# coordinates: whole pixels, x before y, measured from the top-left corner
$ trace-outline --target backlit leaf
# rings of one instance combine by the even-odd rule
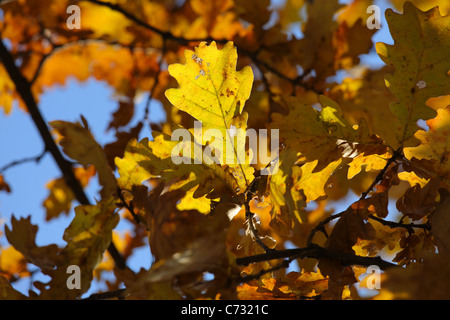
[[[395,68],[394,72],[386,75],[386,86],[397,96],[397,101],[391,103],[391,109],[394,114],[401,122],[403,129],[400,141],[404,142],[413,136],[417,129],[416,121],[420,119],[427,120],[436,116],[436,112],[424,104],[429,98],[447,94],[450,90],[450,78],[448,73],[450,69],[450,45],[448,27],[450,18],[441,16],[437,7],[425,12],[420,11],[407,1],[404,5],[404,14],[394,13],[391,9],[387,10],[386,16],[395,45],[387,45],[383,43],[377,43],[377,52],[385,63]],[[435,43],[441,44],[436,48]]]

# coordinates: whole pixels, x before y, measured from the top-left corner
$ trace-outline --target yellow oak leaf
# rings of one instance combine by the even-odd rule
[[[94,37],[112,38],[121,43],[129,43],[134,39],[134,35],[128,31],[128,27],[133,23],[131,21],[121,14],[104,6],[100,6],[96,4],[87,2],[80,2],[80,10],[82,13],[82,25],[83,29],[91,29]]]
[[[401,134],[401,130],[399,120],[393,116],[389,106],[390,103],[395,97],[391,91],[385,86],[384,81],[385,74],[391,69],[386,66],[378,70],[367,70],[360,76],[356,78],[347,78],[343,79],[342,83],[332,88],[330,97],[340,105],[345,106],[342,111],[345,118],[352,124],[359,124],[363,118],[371,135],[375,134],[381,138],[385,144],[390,146],[395,149],[400,145],[399,137]],[[391,121],[385,121],[388,117]]]
[[[234,194],[239,190],[245,190],[245,182],[241,179],[237,179],[228,171],[215,163],[207,164],[196,156],[195,147],[193,141],[184,141],[185,146],[189,146],[189,152],[187,148],[177,149],[178,141],[171,141],[170,137],[161,133],[153,132],[154,140],[143,139],[139,143],[134,139],[130,141],[125,151],[123,158],[116,158],[116,164],[119,173],[118,184],[121,189],[131,190],[134,185],[140,185],[146,180],[153,178],[159,178],[166,183],[171,190],[180,189],[187,193],[187,198],[180,201],[180,209],[198,208],[204,213],[209,212],[211,199],[218,198],[226,194]],[[172,160],[172,153],[187,151],[182,156],[184,162],[177,163]]]
[[[214,40],[209,46],[203,41],[194,51],[184,50],[185,64],[173,64],[168,67],[169,74],[177,80],[179,87],[168,89],[165,94],[169,101],[177,108],[188,113],[197,120],[201,122],[201,138],[194,128],[193,136],[200,145],[211,144],[210,149],[218,150],[219,163],[237,167],[247,186],[252,177],[246,175],[252,171],[248,166],[249,162],[241,157],[248,157],[237,151],[243,140],[245,146],[245,132],[247,120],[247,113],[242,113],[245,101],[249,98],[253,82],[253,73],[251,67],[244,67],[241,71],[236,71],[237,51],[233,43],[229,41],[222,49],[218,49]]]
[[[421,186],[422,188],[426,185],[429,180],[418,176],[415,172],[409,172],[406,171],[398,173],[398,177],[399,179],[404,181],[408,181],[411,187],[417,185]]]
[[[331,176],[334,171],[339,167],[342,162],[342,159],[339,159],[328,164],[329,165],[322,170],[314,173],[314,170],[318,162],[317,160],[310,162],[306,163],[301,166],[301,174],[298,180],[295,185],[296,190],[302,190],[306,198],[307,202],[311,201],[316,200],[326,195],[325,189],[328,180]]]
[[[361,20],[362,24],[366,25],[366,21],[369,16],[367,13],[367,8],[373,4],[373,0],[353,0],[350,4],[346,6],[341,10],[338,13],[337,19],[338,23],[346,22],[349,27],[353,26],[358,20]]]
[[[423,13],[409,2],[405,2],[404,7],[404,14],[399,14],[390,9],[386,10],[386,17],[394,42],[393,46],[382,43],[376,43],[376,49],[378,54],[385,63],[394,67],[394,71],[385,77],[386,86],[396,95],[397,101],[392,102],[390,106],[391,110],[400,121],[403,129],[399,139],[402,143],[411,138],[418,129],[416,122],[420,119],[427,120],[436,116],[436,111],[425,105],[428,98],[444,95],[450,93],[450,79],[449,75],[450,65],[450,39],[448,28],[450,21],[450,16],[441,16],[437,7]],[[441,44],[436,47],[436,43]]]
[[[232,118],[240,114],[244,107],[245,101],[249,98],[253,81],[253,74],[250,67],[245,67],[240,71],[236,71],[237,51],[232,42],[228,42],[221,50],[217,49],[216,43],[212,42],[209,46],[204,41],[194,51],[186,50],[184,54],[185,58],[185,65],[175,64],[169,66],[169,72],[179,83],[180,87],[167,90],[166,95],[169,101],[178,108],[188,113],[198,120],[202,121],[203,129],[228,129]]]
[[[284,31],[289,31],[289,27],[290,29],[294,23],[299,23],[303,22],[303,18],[301,14],[301,9],[303,8],[306,1],[304,0],[287,0],[284,6],[278,10],[280,17],[279,22],[281,26]]]
[[[279,159],[278,171],[269,177],[269,193],[273,206],[274,215],[283,216],[285,212],[296,219],[301,222],[305,222],[307,218],[302,208],[306,206],[305,198],[301,192],[294,186],[295,184],[294,177],[298,177],[300,174],[300,168],[295,165],[298,157],[297,152],[292,149],[286,149],[281,152]]]
[[[16,277],[24,277],[29,275],[29,272],[27,268],[27,262],[24,256],[12,246],[0,249],[0,274],[9,279]]]
[[[67,244],[61,251],[59,255],[62,261],[56,265],[56,269],[49,274],[52,278],[48,284],[39,283],[35,286],[41,291],[40,297],[44,299],[75,299],[88,290],[94,277],[93,271],[101,262],[104,253],[110,244],[112,239],[112,231],[116,226],[119,221],[119,215],[114,211],[116,210],[115,199],[104,199],[95,205],[86,205],[75,207],[75,216],[71,223],[65,230],[63,237]],[[71,290],[67,290],[68,267],[73,265],[80,267],[80,289],[75,288]]]
[[[347,176],[348,179],[351,179],[362,171],[369,172],[371,171],[382,170],[385,166],[388,160],[392,156],[388,152],[382,155],[375,154],[367,156],[363,153],[355,157],[349,165]]]
[[[285,100],[290,111],[288,115],[284,116],[278,113],[272,114],[272,121],[269,126],[270,129],[279,129],[279,134],[286,146],[300,153],[304,157],[307,162],[318,160],[315,171],[319,171],[325,168],[328,164],[341,158],[343,149],[338,146],[347,142],[354,143],[357,139],[357,133],[343,117],[340,109],[336,102],[324,96],[320,96],[318,100],[323,110],[317,111],[310,105],[305,104],[297,98],[289,97]]]

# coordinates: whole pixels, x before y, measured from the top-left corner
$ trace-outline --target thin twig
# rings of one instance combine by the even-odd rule
[[[14,59],[0,38],[0,58],[8,74],[15,85],[16,89],[23,101],[44,142],[46,151],[50,152],[59,168],[67,185],[71,188],[78,202],[83,205],[89,205],[90,203],[79,180],[75,176],[71,162],[67,161],[56,144],[39,109],[31,90],[31,83],[24,77],[19,69],[16,65]],[[107,247],[118,268],[124,269],[126,265],[125,261],[118,251],[113,242]]]
[[[151,101],[153,98],[154,92],[159,82],[159,77],[161,72],[162,66],[162,64],[164,60],[164,56],[166,52],[166,41],[167,40],[163,39],[163,44],[161,50],[161,54],[158,63],[158,69],[156,73],[154,82],[151,89],[146,102],[144,114],[144,122],[147,123],[149,122],[149,114]]]
[[[369,218],[378,222],[379,222],[384,225],[393,228],[403,228],[407,229],[410,234],[414,232],[414,228],[417,228],[426,230],[430,231],[432,226],[428,223],[420,224],[409,223],[411,224],[406,224],[398,222],[390,221],[385,220],[376,216],[372,214],[373,215],[369,215]]]
[[[358,256],[350,253],[332,250],[315,245],[309,247],[281,250],[275,250],[261,254],[239,258],[235,259],[238,265],[246,265],[254,263],[279,259],[292,258],[290,259],[311,258],[319,260],[325,258],[339,261],[343,266],[357,265],[366,266],[375,265],[379,266],[383,270],[397,266],[397,265],[384,260],[379,257],[370,257]]]
[[[293,259],[287,259],[289,260],[284,260],[280,263],[270,268],[262,270],[255,274],[247,275],[239,277],[238,280],[240,282],[247,282],[258,279],[262,276],[268,273],[270,273],[281,269],[288,268],[290,263]]]
[[[230,40],[224,39],[215,39],[210,37],[189,39],[173,35],[170,31],[164,31],[157,28],[138,18],[124,9],[119,5],[104,1],[94,0],[78,0],[80,1],[84,1],[109,8],[121,14],[138,25],[147,29],[157,34],[163,38],[163,40],[171,40],[183,45],[187,45],[191,42],[209,42],[214,41],[223,44],[227,43]],[[241,53],[250,58],[258,69],[263,73],[263,68],[264,69],[291,83],[294,87],[302,85],[302,81],[307,74],[305,73],[295,78],[289,77],[259,58],[258,57],[259,50],[252,52],[241,47],[237,47],[238,53]],[[308,88],[309,90],[313,90],[312,88]]]
[[[18,165],[24,164],[30,162],[34,162],[39,163],[44,156],[47,152],[47,149],[44,149],[39,155],[25,158],[19,160],[15,160],[5,165],[1,168],[0,169],[0,173],[2,173],[11,168]]]
[[[118,198],[122,201],[121,202],[123,207],[124,207],[129,211],[133,218],[136,223],[136,224],[145,226],[147,230],[149,230],[145,222],[140,215],[137,215],[134,211],[134,206],[132,202],[128,203],[126,201],[123,196],[122,191],[118,186],[117,191]]]

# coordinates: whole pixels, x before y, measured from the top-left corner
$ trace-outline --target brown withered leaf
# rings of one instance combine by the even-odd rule
[[[431,179],[423,188],[418,184],[417,184],[407,189],[403,196],[396,202],[397,209],[407,216],[414,220],[420,220],[426,215],[432,212],[437,205],[436,199],[438,195],[438,189],[440,185],[440,178]]]
[[[104,151],[106,155],[109,164],[112,169],[116,169],[115,160],[116,157],[123,157],[128,143],[133,138],[137,139],[141,130],[143,126],[142,122],[139,122],[136,126],[132,128],[127,131],[117,131],[115,135],[117,136],[115,141],[104,146]]]
[[[394,268],[388,269],[382,278],[380,294],[374,299],[387,300],[447,300],[450,294],[450,287],[448,284],[450,280],[450,268],[448,262],[448,256],[431,253],[428,253],[422,263],[415,263],[410,265],[405,268]],[[423,277],[427,278],[422,281]]]
[[[438,248],[440,253],[450,254],[450,197],[448,192],[444,190],[441,194],[441,199],[439,203],[434,211],[431,216],[431,231],[433,235],[436,240]]]
[[[53,244],[45,246],[37,246],[36,241],[36,235],[38,230],[38,226],[31,224],[31,216],[25,218],[21,218],[18,220],[13,216],[11,219],[11,228],[5,225],[5,234],[10,244],[14,246],[14,248],[24,255],[27,261],[39,267],[45,273],[51,272],[56,265],[61,262],[61,258],[59,255],[60,250],[56,244]]]
[[[117,110],[112,114],[113,118],[110,122],[110,123],[107,129],[108,130],[112,128],[116,129],[116,130],[127,125],[130,121],[132,118],[134,114],[134,103],[132,99],[128,99],[125,101],[119,101],[119,105]]]
[[[340,252],[350,253],[354,254],[355,253],[352,247],[361,239],[371,240],[375,238],[376,231],[370,223],[366,223],[362,217],[351,207],[349,207],[337,222],[328,240],[327,247],[332,250]],[[319,262],[319,268],[322,274],[329,276],[329,287],[327,293],[327,298],[334,299],[341,299],[343,290],[346,285],[351,285],[357,281],[351,268],[344,266],[337,260],[325,259],[321,259]]]
[[[177,201],[183,198],[185,192],[181,190],[162,192],[162,185],[151,191],[148,202],[140,200],[146,208],[149,231],[149,238],[150,248],[155,260],[155,262],[142,279],[143,282],[155,283],[178,279],[183,279],[183,286],[188,286],[184,275],[191,274],[189,282],[194,285],[199,272],[207,271],[212,272],[217,271],[220,265],[227,259],[225,243],[226,230],[230,220],[225,212],[215,212],[211,215],[204,215],[195,210],[189,210],[179,211],[176,206]]]
[[[22,300],[26,299],[26,296],[25,296],[18,291],[13,288],[7,278],[6,278],[0,274],[0,300]]]

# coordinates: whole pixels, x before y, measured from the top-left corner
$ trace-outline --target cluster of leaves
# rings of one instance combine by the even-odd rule
[[[28,218],[12,219],[3,232],[10,245],[0,249],[0,299],[80,299],[95,279],[105,282],[110,291],[91,298],[168,299],[195,298],[228,299],[359,299],[367,266],[376,265],[385,271],[378,298],[448,298],[450,239],[450,98],[450,7],[448,1],[390,1],[402,14],[389,9],[385,13],[394,44],[372,43],[373,30],[366,27],[367,9],[372,0],[355,0],[344,6],[337,0],[286,0],[284,6],[271,8],[269,0],[97,1],[26,0],[1,3],[0,106],[8,114],[15,102],[29,112],[38,127],[47,149],[58,163],[62,176],[48,183],[49,195],[43,202],[47,221],[70,212],[77,201],[74,218],[64,233],[65,247],[36,245],[37,227]],[[107,128],[115,132],[116,140],[103,146],[96,142],[84,117],[77,123],[51,121],[54,137],[39,120],[38,97],[50,87],[64,85],[70,76],[82,82],[92,77],[109,85],[115,92],[118,106]],[[216,162],[197,158],[214,143],[215,156],[225,153],[224,144],[196,135],[193,121],[201,121],[203,130],[217,129],[228,139],[244,143],[247,129],[279,129],[280,153],[271,165],[278,168],[269,176],[260,174],[267,164],[244,161]],[[48,283],[35,282],[27,297],[13,288],[14,280],[29,276],[29,263],[51,278]],[[148,246],[154,259],[151,268],[134,272],[125,263],[136,248]],[[183,127],[191,132],[192,141],[184,141],[183,157],[192,160],[175,165],[170,155],[179,142],[170,140],[173,131]],[[151,123],[152,137],[139,138],[142,128],[150,123],[149,105],[153,99],[162,102],[167,120],[163,123]],[[361,64],[359,58],[374,48],[387,66],[375,70]],[[81,29],[67,30],[67,6],[75,4],[81,8]],[[68,290],[66,284],[70,264],[81,268],[81,289]],[[131,126],[137,98],[148,93],[145,116],[137,125]],[[96,204],[90,204],[83,189],[95,175],[101,187]],[[351,192],[361,197],[342,212],[334,213],[332,205]],[[114,231],[120,219],[130,220],[134,226],[123,239]],[[11,190],[0,171],[0,192]],[[286,268],[295,260],[300,269],[287,273]],[[301,37],[290,36],[290,29],[300,27]],[[55,141],[75,164],[63,159]],[[260,145],[271,144],[260,135]],[[115,280],[103,276],[112,270]],[[247,148],[246,158],[256,156]],[[418,126],[424,119],[428,129]]]

